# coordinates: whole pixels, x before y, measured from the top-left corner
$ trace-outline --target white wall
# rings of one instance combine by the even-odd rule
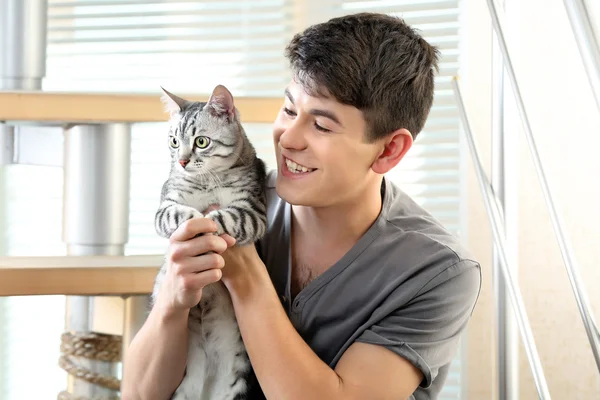
[[[596,320],[600,320],[600,198],[599,160],[600,136],[600,113],[596,107],[568,20],[561,0],[507,0],[506,27],[514,65],[539,151],[561,216],[574,251]],[[510,182],[518,192],[519,282],[542,363],[553,398],[585,399],[598,398],[600,379],[575,302],[523,133],[511,127],[506,134],[518,135],[516,152],[519,175],[518,180]],[[483,291],[469,331],[469,399],[494,399],[493,325],[494,321],[489,227],[474,175],[471,169],[468,202],[469,246],[485,266]],[[468,16],[464,26],[468,53],[464,60],[465,99],[484,160],[489,164],[490,106],[490,21],[485,1],[465,0]],[[524,352],[521,352],[521,399],[538,398]],[[596,26],[600,26],[600,7],[596,1],[592,8]]]

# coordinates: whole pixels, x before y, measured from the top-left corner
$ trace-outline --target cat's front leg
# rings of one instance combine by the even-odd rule
[[[266,230],[266,215],[251,208],[244,205],[239,205],[233,204],[224,209],[220,209],[209,212],[205,217],[214,221],[218,227],[217,234],[219,235],[224,233],[228,234],[236,239],[237,244],[244,245],[254,242],[263,236]]]
[[[161,204],[155,216],[155,228],[157,233],[162,237],[169,238],[178,227],[184,222],[193,218],[202,218],[204,215],[200,212],[192,207],[180,204],[169,200],[164,200]]]

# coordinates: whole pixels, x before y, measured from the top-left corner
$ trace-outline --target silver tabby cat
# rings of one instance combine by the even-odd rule
[[[253,243],[266,232],[266,211],[264,187],[266,176],[265,164],[257,156],[254,148],[245,134],[231,93],[224,87],[220,85],[215,88],[207,103],[187,101],[166,91],[162,99],[171,115],[168,143],[172,158],[170,174],[162,189],[160,206],[155,217],[155,228],[159,235],[168,238],[185,220],[203,216],[217,222],[218,234],[227,233],[234,237],[239,245]],[[231,400],[246,399],[253,373],[239,330],[228,291],[220,281],[204,288],[200,303],[189,311],[189,339],[186,374],[172,399]],[[168,264],[164,263],[154,284],[153,295],[155,299]],[[202,211],[216,205],[220,207],[203,215]]]

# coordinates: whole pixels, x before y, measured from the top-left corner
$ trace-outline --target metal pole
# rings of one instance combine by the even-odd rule
[[[591,314],[586,292],[580,278],[570,246],[563,232],[563,225],[556,210],[543,167],[540,158],[521,94],[503,33],[503,25],[494,0],[487,0],[494,29],[498,37],[498,43],[502,52],[507,72],[514,94],[518,111],[522,122],[536,172],[540,181],[541,188],[550,213],[551,220],[558,240],[561,252],[574,294],[593,353],[597,366],[600,372],[600,334]]]
[[[0,90],[41,90],[41,80],[45,76],[46,58],[47,0],[0,0]],[[0,122],[0,165],[11,164],[14,159],[14,142],[15,128]]]
[[[564,0],[564,4],[575,38],[595,99],[598,108],[600,111],[600,45],[594,32],[590,17],[585,4],[584,0]]]
[[[519,398],[519,347],[517,326],[511,308],[510,301],[506,294],[506,285],[502,276],[498,246],[494,244],[493,255],[493,279],[495,295],[496,323],[496,365],[498,400],[515,400]],[[492,161],[491,177],[493,190],[497,194],[501,206],[504,211],[502,222],[503,229],[502,233],[508,247],[510,243],[508,232],[509,227],[507,219],[510,210],[507,203],[506,173],[507,173],[506,147],[504,101],[504,67],[501,54],[496,43],[494,32],[492,35],[492,138],[492,149],[491,153]],[[515,257],[511,257],[511,266],[518,268]],[[513,249],[508,253],[515,254]],[[517,268],[512,272],[517,273]]]
[[[129,124],[107,124],[105,125],[78,125],[65,130],[64,173],[64,225],[63,238],[67,245],[68,255],[123,255],[128,236],[131,132]],[[94,298],[85,296],[67,296],[66,330],[84,333],[92,331],[94,307]],[[116,393],[112,390],[75,379],[69,374],[68,383],[68,392],[74,395],[92,398],[101,397],[115,397]],[[95,361],[80,357],[76,359],[78,365],[93,372],[108,376],[117,377],[117,363]]]
[[[491,226],[494,240],[498,250],[501,269],[512,306],[516,313],[517,321],[532,371],[538,393],[540,399],[551,399],[550,395],[529,322],[519,288],[512,275],[509,260],[505,248],[505,242],[501,226],[502,216],[499,201],[485,174],[473,137],[458,83],[455,77],[452,84],[463,124],[463,128],[469,147],[480,187]]]

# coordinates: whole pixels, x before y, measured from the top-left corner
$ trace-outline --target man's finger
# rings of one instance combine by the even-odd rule
[[[227,234],[223,234],[219,236],[224,239],[227,245],[227,248],[233,247],[235,245],[236,241],[236,239],[231,236]]]
[[[215,222],[207,218],[193,218],[188,220],[181,224],[175,232],[171,236],[170,240],[182,242],[194,238],[200,234],[207,233],[213,233],[217,231],[217,226]]]
[[[210,269],[188,277],[189,281],[186,286],[190,289],[197,290],[201,289],[210,284],[216,282],[220,280],[222,276],[222,271],[219,269]]]
[[[180,261],[187,257],[193,257],[212,252],[220,254],[228,248],[227,242],[222,238],[212,234],[208,234],[191,239],[184,242],[175,243],[171,245],[171,252],[170,257],[172,261]]]
[[[172,264],[175,274],[182,275],[195,274],[212,269],[219,269],[224,267],[224,260],[221,255],[214,253],[210,253],[195,257],[189,257],[180,262]]]

